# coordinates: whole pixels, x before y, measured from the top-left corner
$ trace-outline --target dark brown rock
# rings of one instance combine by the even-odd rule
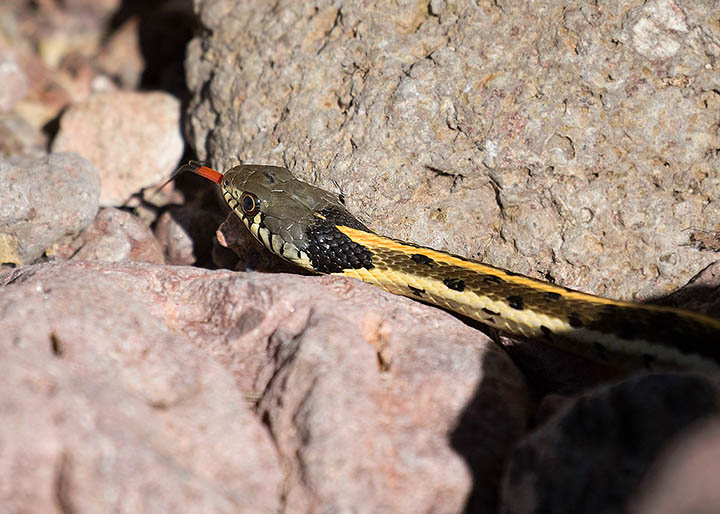
[[[718,468],[720,461],[720,420],[717,416],[688,430],[675,439],[648,476],[638,500],[630,511],[633,514],[713,513],[720,512],[720,491],[717,486]]]
[[[559,514],[625,512],[638,492],[639,487],[653,463],[676,437],[700,420],[716,414],[718,406],[718,389],[714,382],[699,376],[665,374],[641,376],[583,395],[561,407],[558,412],[521,442],[513,452],[503,483],[501,512],[505,514],[548,512]],[[681,509],[672,512],[688,512]]]
[[[720,261],[717,261],[701,271],[689,281],[687,285],[658,301],[661,304],[684,308],[704,313],[715,317],[720,318]]]

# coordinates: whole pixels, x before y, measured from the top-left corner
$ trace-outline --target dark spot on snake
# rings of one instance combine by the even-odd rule
[[[496,276],[492,275],[486,275],[484,276],[483,277],[483,281],[487,284],[499,284],[504,283],[502,279]]]
[[[444,279],[443,281],[444,285],[451,289],[456,291],[461,292],[465,289],[465,281],[461,279]]]
[[[268,184],[273,184],[276,182],[275,177],[272,173],[266,172],[263,173],[268,182]]]
[[[503,270],[506,275],[511,276],[522,276],[521,274],[507,270]]]
[[[568,321],[571,327],[574,328],[580,328],[584,325],[578,314],[575,312],[571,312],[568,317]]]
[[[540,329],[545,336],[549,338],[551,337],[553,333],[552,330],[547,327],[541,324]]]
[[[493,316],[500,316],[500,314],[491,310],[486,308],[482,308],[482,311],[487,314]]]
[[[434,261],[428,257],[422,254],[414,254],[410,256],[412,257],[411,258],[416,264],[432,266],[434,263]]]
[[[412,286],[408,285],[408,287],[411,293],[416,296],[421,298],[425,292],[423,289],[416,288]]]
[[[546,292],[545,295],[546,299],[550,301],[557,301],[561,299],[561,295],[559,293],[553,292]]]
[[[600,359],[606,361],[608,358],[608,352],[605,346],[601,344],[596,342],[593,346],[597,354]]]
[[[517,310],[523,310],[524,308],[524,302],[523,298],[519,296],[514,295],[512,296],[507,297],[507,301],[510,307]]]
[[[627,320],[618,321],[615,326],[618,336],[623,339],[629,340],[634,339],[637,335],[637,329],[631,321]]]

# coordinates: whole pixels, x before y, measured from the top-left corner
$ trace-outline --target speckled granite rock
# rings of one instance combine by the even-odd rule
[[[1,431],[0,473],[13,470],[14,479],[0,487],[0,502],[37,511],[50,511],[57,496],[78,511],[219,512],[425,512],[494,511],[501,468],[512,444],[524,431],[532,404],[526,384],[508,357],[486,337],[448,314],[347,278],[236,273],[134,263],[67,262],[21,268],[0,276],[0,355],[6,376],[0,385],[4,416]],[[257,400],[254,412],[244,397]]]
[[[72,106],[63,114],[58,134],[53,143],[53,151],[73,151],[93,162],[99,170],[102,180],[100,204],[104,206],[122,205],[130,196],[143,188],[159,183],[174,170],[183,152],[184,144],[179,130],[180,106],[178,99],[163,93],[115,92],[91,96],[87,101]]]
[[[98,173],[91,163],[75,154],[67,153],[56,153],[40,157],[11,157],[7,159],[0,158],[0,252],[0,263],[27,264],[37,258],[63,236],[80,231],[91,223],[97,211],[100,188]]]
[[[720,224],[720,135],[716,126],[720,99],[718,4],[710,1],[663,0],[586,3],[575,6],[559,0],[535,2],[372,2],[337,4],[328,0],[309,3],[226,0],[196,3],[206,36],[190,45],[187,62],[189,86],[194,93],[189,120],[191,143],[201,156],[223,170],[240,161],[284,165],[315,184],[346,193],[350,209],[383,233],[444,249],[591,292],[629,299],[663,295],[684,283],[718,255],[691,242],[694,230],[717,231]]]

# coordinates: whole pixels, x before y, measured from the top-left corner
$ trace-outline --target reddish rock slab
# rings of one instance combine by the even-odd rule
[[[496,505],[498,481],[506,455],[527,424],[531,403],[525,382],[505,353],[481,334],[446,313],[348,279],[211,271],[136,263],[67,262],[18,269],[0,276],[0,347],[8,367],[0,398],[8,406],[0,468],[17,470],[12,481],[2,486],[4,498],[24,497],[20,505],[37,505],[48,511],[58,497],[78,510],[137,510],[154,505],[157,511],[330,512],[462,512],[492,512]],[[257,400],[254,412],[248,409],[247,397]],[[34,451],[22,452],[32,437]]]
[[[3,379],[0,385],[0,409],[4,416],[0,428],[0,475],[5,477],[0,488],[0,504],[9,512],[234,512],[273,513],[278,511],[281,469],[270,437],[258,417],[254,415],[231,373],[181,334],[169,331],[162,317],[162,296],[151,291],[162,282],[146,282],[151,276],[137,268],[110,268],[101,264],[71,263],[58,266],[44,265],[12,272],[15,283],[1,288],[0,302],[0,359],[3,363]],[[173,273],[163,267],[165,276]]]

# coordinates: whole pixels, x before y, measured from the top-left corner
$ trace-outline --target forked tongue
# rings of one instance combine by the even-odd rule
[[[158,191],[165,187],[169,183],[182,173],[188,171],[192,172],[218,184],[222,181],[223,176],[224,175],[213,169],[203,165],[203,163],[196,161],[189,161],[188,163],[181,166],[173,172],[167,181],[157,188]]]

